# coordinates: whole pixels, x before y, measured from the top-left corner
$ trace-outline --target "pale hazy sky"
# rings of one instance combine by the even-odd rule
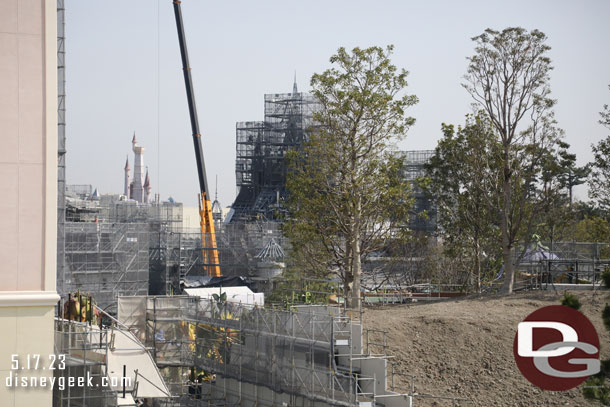
[[[492,1],[390,1],[328,0],[290,1],[286,0],[226,1],[183,0],[182,6],[210,187],[214,189],[216,174],[221,205],[231,205],[235,196],[235,122],[263,119],[263,94],[291,92],[295,69],[300,92],[309,89],[310,76],[329,67],[328,58],[340,47],[395,44],[394,64],[410,71],[408,93],[416,94],[421,101],[409,111],[417,120],[400,149],[434,149],[442,122],[461,124],[473,101],[460,84],[467,65],[466,57],[473,54],[472,38],[487,28],[501,29],[512,25],[546,32],[554,69],[551,74],[551,92],[557,100],[556,117],[581,165],[591,159],[590,145],[606,136],[607,130],[597,123],[603,104],[610,103],[610,22],[610,1]],[[91,184],[103,193],[123,192],[123,168],[127,152],[133,166],[130,140],[134,130],[140,143],[146,147],[145,164],[149,166],[154,191],[166,200],[169,195],[189,206],[196,206],[198,183],[173,10],[171,0],[66,0],[67,102],[67,181],[71,184]],[[580,188],[576,196],[584,198],[586,193]]]

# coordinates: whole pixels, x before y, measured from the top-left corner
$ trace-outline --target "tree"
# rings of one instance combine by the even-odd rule
[[[483,260],[484,252],[493,257],[493,246],[497,245],[499,238],[498,216],[497,212],[500,181],[497,155],[501,152],[501,147],[493,135],[494,130],[488,118],[482,111],[475,115],[467,115],[465,127],[458,127],[457,132],[453,125],[442,124],[443,137],[438,143],[434,155],[426,166],[428,180],[426,189],[434,195],[439,214],[439,233],[442,237],[446,253],[453,258],[471,259],[470,267],[476,279],[475,287],[480,293],[483,270]]]
[[[589,171],[588,165],[583,167],[576,167],[576,155],[569,152],[570,145],[564,141],[558,140],[554,148],[546,151],[541,160],[541,170],[539,186],[541,205],[541,210],[536,213],[536,234],[544,240],[549,240],[552,252],[554,242],[563,238],[573,223],[575,216],[575,212],[572,207],[572,190],[574,186],[584,183]]]
[[[320,273],[336,272],[344,283],[347,306],[359,307],[362,261],[370,253],[384,249],[390,241],[402,237],[409,207],[408,188],[400,175],[402,162],[391,153],[395,141],[405,136],[414,119],[406,115],[405,109],[418,101],[415,96],[402,94],[407,85],[407,71],[397,68],[390,62],[393,46],[381,47],[355,48],[349,53],[342,47],[330,59],[332,67],[320,74],[313,75],[311,82],[314,95],[320,103],[320,111],[315,114],[316,127],[302,149],[291,153],[289,159],[291,169],[287,181],[290,219],[285,228],[293,246],[293,258],[307,259],[310,267]]]
[[[552,118],[551,109],[556,102],[550,98],[549,73],[553,68],[547,54],[551,47],[545,44],[546,35],[538,30],[527,31],[522,28],[507,28],[500,32],[489,29],[472,40],[476,43],[474,56],[468,58],[469,63],[463,86],[488,115],[501,146],[500,162],[502,196],[500,210],[500,226],[505,273],[505,291],[511,294],[514,280],[514,247],[519,237],[526,236],[531,222],[533,189],[543,153],[553,145],[560,136]]]
[[[592,169],[591,176],[589,180],[589,197],[595,201],[599,209],[607,215],[610,214],[610,134],[604,139],[592,146],[594,156],[594,160],[592,164]],[[604,105],[604,110],[600,112],[601,120],[598,122],[610,130],[610,109],[608,105]]]

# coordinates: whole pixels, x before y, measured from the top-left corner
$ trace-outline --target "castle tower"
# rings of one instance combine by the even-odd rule
[[[220,203],[218,199],[218,187],[217,189],[218,183],[218,178],[216,174],[216,183],[215,198],[212,204],[212,214],[216,230],[219,230],[221,226],[222,222],[222,208]]]
[[[147,168],[146,172],[144,184],[143,186],[144,190],[144,198],[143,203],[150,203],[150,199],[151,187],[148,170]]]
[[[130,198],[129,194],[130,192],[130,185],[131,181],[130,176],[130,169],[128,157],[127,155],[124,171],[124,194],[128,200]]]
[[[137,140],[134,131],[134,135],[132,141],[132,149],[135,155],[134,160],[133,192],[130,198],[135,200],[139,202],[144,202],[144,175],[143,171],[144,167],[143,155],[145,150],[145,148],[137,144]]]

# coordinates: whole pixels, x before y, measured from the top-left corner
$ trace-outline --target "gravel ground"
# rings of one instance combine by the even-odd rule
[[[530,384],[521,374],[514,361],[512,350],[517,324],[533,311],[543,306],[559,304],[562,293],[546,292],[519,293],[509,297],[499,296],[460,299],[434,303],[377,307],[366,309],[363,316],[365,328],[387,329],[388,354],[395,357],[388,362],[394,364],[395,371],[414,375],[415,392],[435,395],[466,398],[470,401],[455,403],[460,406],[576,406],[600,405],[584,399],[580,387],[564,392],[554,392],[544,391]],[[610,291],[597,292],[573,291],[582,303],[581,310],[595,326],[600,337],[602,359],[610,358],[610,335],[604,328],[601,316],[604,305],[610,302]],[[446,400],[416,399],[415,406],[451,406],[453,402]],[[409,392],[410,378],[395,376],[396,391]],[[379,334],[370,333],[370,342],[381,342]],[[371,347],[372,353],[381,353],[382,349]]]

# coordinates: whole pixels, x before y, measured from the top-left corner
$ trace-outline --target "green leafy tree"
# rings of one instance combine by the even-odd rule
[[[610,243],[610,222],[605,218],[597,216],[588,216],[583,219],[576,222],[569,229],[569,235],[567,235],[570,240],[579,242],[606,243],[605,245],[600,245],[599,250],[599,254],[600,258],[610,258],[610,246],[607,244]]]
[[[572,188],[585,182],[589,171],[588,166],[576,167],[576,155],[569,152],[569,144],[559,139],[554,148],[545,152],[541,160],[541,171],[538,185],[542,209],[535,214],[535,232],[543,240],[550,241],[551,251],[554,242],[565,239],[573,226],[576,214],[572,207]]]
[[[370,253],[382,250],[393,240],[403,236],[410,200],[407,186],[400,175],[402,162],[392,154],[395,141],[403,138],[414,119],[407,116],[405,110],[417,102],[416,96],[403,94],[407,84],[407,71],[398,68],[391,63],[392,45],[384,49],[379,47],[355,48],[350,52],[341,47],[330,59],[332,67],[320,74],[313,75],[310,86],[322,109],[314,115],[316,128],[301,150],[290,154],[291,169],[287,179],[290,218],[285,229],[292,242],[292,256],[303,260],[318,274],[337,273],[343,281],[348,307],[358,307],[360,300],[362,262]]]
[[[569,204],[571,208],[573,201],[573,187],[586,183],[591,170],[589,164],[581,167],[576,166],[576,155],[568,151],[569,147],[569,144],[564,142],[559,143],[561,149],[559,153],[560,157],[559,166],[559,176],[562,184],[568,192]]]
[[[596,144],[592,145],[594,160],[591,165],[592,170],[589,182],[589,197],[595,201],[599,209],[603,211],[607,217],[610,213],[610,134],[607,137]],[[601,120],[598,122],[610,130],[610,109],[608,105],[604,105],[604,110],[600,112]]]
[[[502,194],[499,213],[502,252],[505,270],[505,292],[512,293],[514,278],[514,246],[520,238],[528,239],[531,235],[532,215],[535,211],[532,202],[537,194],[536,187],[544,153],[553,147],[560,135],[553,118],[551,109],[556,102],[550,98],[549,73],[552,69],[551,62],[547,55],[550,48],[546,43],[546,35],[538,30],[527,31],[522,28],[507,28],[501,31],[488,29],[482,34],[472,39],[475,43],[475,54],[468,58],[469,64],[463,85],[488,116],[501,149],[498,161]]]
[[[494,136],[494,129],[486,115],[481,111],[478,115],[467,115],[465,126],[455,129],[453,125],[442,124],[443,137],[438,143],[435,153],[426,166],[428,178],[427,189],[434,196],[438,210],[439,233],[443,240],[446,254],[452,258],[471,259],[469,268],[476,279],[475,288],[480,292],[483,273],[483,258],[493,256],[494,247],[499,240],[498,211],[500,184],[498,162],[498,155],[501,151],[501,147]]]

